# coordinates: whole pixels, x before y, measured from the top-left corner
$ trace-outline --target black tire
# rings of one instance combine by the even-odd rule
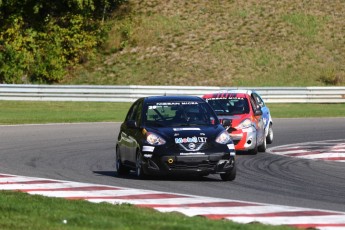
[[[146,179],[147,177],[147,176],[143,169],[142,165],[143,161],[143,157],[141,151],[138,150],[136,158],[136,171],[135,169],[136,176],[140,179]]]
[[[231,181],[235,180],[236,176],[236,168],[234,165],[234,168],[229,172],[224,174],[220,174],[221,179],[224,181]]]
[[[121,176],[126,175],[128,175],[130,171],[130,169],[123,165],[121,160],[121,156],[120,151],[118,146],[116,149],[115,157],[116,161],[116,166],[117,174]]]
[[[272,144],[273,142],[273,136],[274,138],[272,124],[270,124],[269,127],[269,129],[266,139],[267,144]]]
[[[259,146],[258,147],[258,151],[261,152],[265,152],[267,147],[267,145],[266,138],[263,138],[263,143]]]

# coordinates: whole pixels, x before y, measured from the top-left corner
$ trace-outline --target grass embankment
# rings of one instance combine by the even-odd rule
[[[166,230],[178,229],[179,230],[195,229],[202,230],[218,229],[245,230],[285,230],[293,228],[267,226],[259,224],[252,224],[244,225],[222,220],[216,221],[200,217],[187,217],[181,214],[175,213],[166,214],[157,212],[152,209],[144,208],[139,208],[129,205],[113,205],[104,203],[96,204],[85,201],[70,201],[59,198],[51,198],[35,195],[35,196],[17,192],[7,192],[2,191],[0,194],[0,229],[6,230],[21,229],[25,230],[32,229],[47,229],[51,230],[56,229],[94,229],[145,230],[159,229]]]
[[[2,108],[0,115],[0,124],[26,124],[53,123],[92,122],[119,122],[123,121],[129,108],[131,103],[86,102],[46,102],[18,101],[0,101],[0,106]],[[322,117],[345,117],[345,104],[268,104],[273,118]]]
[[[345,31],[345,22],[344,18],[345,6],[342,0],[333,0],[326,3],[322,0],[305,1],[295,0],[270,1],[264,0],[234,1],[170,1],[150,0],[138,1],[130,0],[126,10],[119,11],[112,23],[112,30],[100,56],[74,72],[61,83],[67,84],[168,85],[236,86],[310,86],[345,85],[345,47],[344,43]]]

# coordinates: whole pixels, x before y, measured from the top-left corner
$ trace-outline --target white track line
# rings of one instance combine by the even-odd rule
[[[310,142],[294,144],[279,146],[267,149],[267,152],[274,154],[306,159],[315,160],[335,161],[338,162],[345,162],[345,139],[341,139],[339,140],[332,140],[324,141]]]

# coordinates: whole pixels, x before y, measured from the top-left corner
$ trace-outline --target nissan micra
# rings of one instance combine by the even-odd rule
[[[219,121],[211,106],[202,99],[195,96],[155,96],[137,99],[130,108],[124,122],[122,124],[120,129],[116,146],[116,166],[118,175],[124,175],[129,174],[132,169],[141,180],[149,175],[162,174],[181,174],[179,175],[194,174],[204,176],[211,174],[219,174],[222,180],[227,181],[234,180],[236,176],[235,155],[235,150],[233,142],[229,134],[224,127]],[[227,121],[226,119],[223,124],[226,125]]]
[[[229,90],[229,91],[204,95],[203,97],[211,106],[215,111],[219,119],[229,119],[231,124],[227,129],[229,131],[230,135],[234,142],[236,151],[240,151],[247,152],[251,154],[257,154],[258,151],[262,152],[266,151],[267,144],[271,144],[273,141],[273,122],[268,108],[257,92],[250,90]]]

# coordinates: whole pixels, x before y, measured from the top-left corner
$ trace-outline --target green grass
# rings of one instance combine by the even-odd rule
[[[273,118],[300,118],[317,117],[315,118],[322,117],[345,117],[345,103],[335,104],[301,104],[268,104],[271,114]]]
[[[277,227],[258,224],[250,224],[244,225],[222,220],[211,220],[200,217],[189,217],[176,213],[172,213],[166,214],[157,212],[152,209],[135,207],[131,205],[114,205],[105,203],[97,204],[85,201],[71,201],[60,198],[51,198],[35,195],[30,195],[18,192],[0,191],[0,229],[7,230],[21,230],[37,230],[42,229],[46,230],[61,229],[85,229],[140,230],[155,230],[153,229],[171,230],[175,229],[182,230],[200,230],[220,229],[243,230],[285,230],[294,228],[278,226]]]
[[[45,102],[23,101],[0,101],[0,106],[2,108],[0,115],[0,124],[23,124],[25,123],[29,124],[36,123],[57,123],[64,122],[68,123],[75,122],[88,122],[111,121],[123,121],[131,104],[132,103],[119,103],[97,102]]]
[[[22,101],[0,101],[0,106],[2,108],[0,115],[0,124],[27,124],[50,123],[92,122],[119,122],[123,121],[131,104],[132,103],[119,103],[97,102],[44,102]],[[345,117],[345,104],[269,104],[268,107],[270,108],[273,118],[319,117]]]

